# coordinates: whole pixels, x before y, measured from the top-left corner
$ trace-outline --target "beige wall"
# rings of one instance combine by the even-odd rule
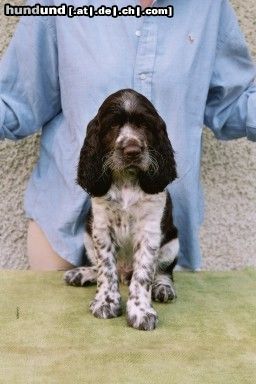
[[[205,213],[205,222],[201,232],[201,240],[204,262],[203,267],[209,269],[228,269],[239,268],[249,265],[256,265],[256,145],[244,139],[228,142],[221,142],[216,140],[208,129],[205,129],[204,138],[204,146],[202,162],[202,177],[205,193],[206,206]],[[26,183],[38,156],[39,140],[39,134],[18,142],[5,141],[0,143],[0,178],[1,182],[0,195],[0,267],[7,268],[26,268],[27,264],[25,245],[26,227],[26,222],[23,211],[23,195]],[[236,8],[239,19],[255,60],[256,60],[256,7],[255,0],[232,0],[233,4]],[[4,1],[0,0],[1,11],[0,18],[0,54],[1,56],[11,38],[17,19],[3,16],[3,7]],[[23,4],[23,1],[13,0],[11,4]]]

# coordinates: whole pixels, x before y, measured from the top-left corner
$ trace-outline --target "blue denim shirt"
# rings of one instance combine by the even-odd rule
[[[27,217],[33,218],[42,228],[55,251],[71,263],[79,265],[84,262],[83,232],[86,215],[90,202],[88,195],[75,183],[77,163],[88,123],[95,115],[100,105],[108,95],[122,88],[133,88],[150,99],[166,122],[169,136],[175,150],[179,178],[169,186],[174,206],[174,221],[178,228],[181,245],[179,265],[193,269],[201,268],[201,258],[198,234],[203,218],[203,199],[200,181],[200,163],[202,130],[204,123],[213,131],[217,138],[225,140],[247,136],[251,140],[256,140],[256,87],[253,83],[256,72],[233,10],[227,0],[159,0],[154,2],[155,7],[174,5],[174,18],[164,16],[122,17],[99,16],[92,18],[84,16],[70,18],[63,16],[22,17],[0,64],[0,137],[15,140],[22,139],[42,128],[40,155],[29,182],[25,197],[25,208]],[[90,1],[78,0],[69,2],[75,6],[92,5],[99,8],[103,0]],[[108,5],[116,5],[120,8],[127,5],[139,5],[137,0],[108,1]],[[41,4],[50,5],[62,3],[54,0],[43,0]],[[27,4],[35,4],[35,0]]]

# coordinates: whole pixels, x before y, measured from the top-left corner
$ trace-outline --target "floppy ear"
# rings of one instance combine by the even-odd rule
[[[87,134],[82,148],[80,152],[80,157],[78,166],[77,179],[77,183],[91,195],[97,197],[105,195],[109,189],[111,185],[112,179],[110,172],[107,170],[103,170],[104,157],[105,153],[100,142],[100,126],[97,115],[93,120],[90,121],[87,127]]]
[[[148,171],[144,172],[145,171],[139,171],[139,183],[142,190],[146,193],[151,194],[155,194],[163,191],[165,187],[177,177],[176,166],[174,156],[174,152],[170,141],[167,134],[166,127],[165,123],[159,115],[159,120],[156,129],[156,133],[155,142],[152,147],[152,157],[156,160],[158,167],[157,169],[151,165]]]

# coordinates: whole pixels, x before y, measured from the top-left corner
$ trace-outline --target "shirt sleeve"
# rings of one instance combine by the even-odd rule
[[[18,140],[32,134],[40,128],[60,112],[61,108],[57,53],[57,46],[55,28],[54,23],[56,19],[52,16],[22,16],[19,22],[12,39],[3,56],[0,63],[0,139],[5,139]],[[27,5],[33,5],[36,1],[27,1]]]
[[[206,105],[204,120],[205,125],[210,128],[218,139],[229,140],[247,136],[248,140],[256,141],[256,86],[255,82],[256,70],[255,65],[251,58],[243,35],[240,29],[235,13],[228,1],[224,0],[223,5],[224,3],[221,19],[215,59]]]

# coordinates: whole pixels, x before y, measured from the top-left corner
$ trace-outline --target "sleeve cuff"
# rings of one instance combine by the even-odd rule
[[[256,127],[252,127],[248,126],[246,127],[247,135],[248,140],[252,141],[256,141]]]
[[[253,93],[249,94],[247,109],[246,129],[246,134],[248,139],[252,141],[256,141],[256,83],[255,86],[253,89]]]
[[[4,104],[1,98],[0,99],[0,140],[4,140],[5,136],[4,135],[4,131],[3,127],[5,118],[5,109]]]

